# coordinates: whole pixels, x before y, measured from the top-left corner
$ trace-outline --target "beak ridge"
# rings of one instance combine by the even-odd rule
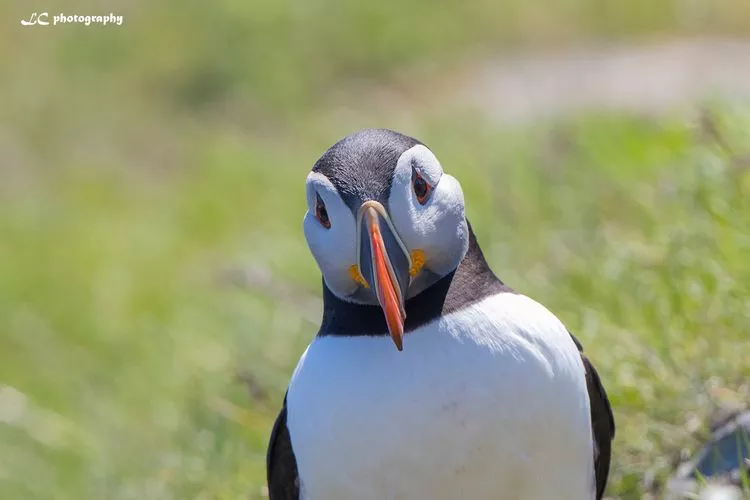
[[[406,293],[409,283],[409,270],[411,266],[411,259],[389,223],[384,207],[376,201],[368,201],[363,204],[360,210],[360,267],[365,278],[369,282],[384,313],[387,326],[395,345],[400,352],[403,348],[404,324],[406,318],[405,305]]]

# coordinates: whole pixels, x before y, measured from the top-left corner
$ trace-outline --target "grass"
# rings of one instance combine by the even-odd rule
[[[6,498],[132,498],[218,498],[259,497],[263,482],[265,440],[290,372],[317,325],[299,310],[302,298],[282,298],[242,286],[240,269],[260,265],[291,284],[303,298],[316,293],[320,282],[298,226],[304,209],[303,175],[324,145],[299,139],[292,158],[270,146],[240,142],[196,143],[195,163],[155,180],[152,175],[81,169],[66,170],[27,191],[6,197],[1,217],[0,273],[4,278],[0,293],[0,376],[6,425],[0,425],[0,469]],[[748,319],[750,175],[696,126],[681,119],[657,121],[623,117],[593,117],[567,124],[501,132],[486,124],[458,132],[451,120],[436,119],[419,132],[465,185],[469,215],[496,271],[510,284],[547,304],[582,339],[605,379],[618,419],[613,493],[636,499],[642,473],[691,441],[686,421],[709,413],[712,390],[739,392],[748,376]],[[740,130],[750,115],[725,111],[717,115]],[[253,378],[254,398],[236,378],[240,372]],[[731,139],[734,147],[748,149],[741,137]]]
[[[365,126],[388,126],[422,138],[464,186],[470,219],[493,267],[506,282],[551,307],[585,344],[609,391],[619,425],[610,495],[626,499],[640,498],[644,473],[653,468],[663,478],[675,452],[698,445],[694,433],[716,404],[749,399],[750,238],[749,109],[715,104],[703,116],[682,112],[656,119],[618,115],[593,115],[509,128],[444,109],[405,119],[364,104],[333,123],[324,106],[344,79],[387,80],[426,61],[433,64],[519,46],[576,43],[584,40],[700,32],[745,33],[743,2],[715,1],[700,26],[684,21],[685,5],[664,1],[627,9],[608,2],[567,2],[541,10],[520,2],[465,2],[449,15],[422,2],[383,2],[337,11],[327,2],[253,2],[252,8],[227,0],[209,12],[196,3],[135,3],[123,8],[124,29],[17,29],[0,32],[0,70],[11,77],[0,81],[0,382],[0,499],[217,499],[262,498],[266,440],[293,366],[315,331],[320,278],[303,240],[304,176],[320,153],[340,136]],[[16,4],[0,8],[8,20],[27,16]],[[284,284],[280,289],[263,285],[263,272]]]

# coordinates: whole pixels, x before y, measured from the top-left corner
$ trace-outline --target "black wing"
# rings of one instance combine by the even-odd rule
[[[267,454],[267,477],[269,496],[270,500],[299,500],[299,481],[296,460],[292,448],[286,421],[287,408],[285,396],[282,409],[276,420],[271,433]]]
[[[571,334],[573,340],[580,351],[585,369],[591,416],[594,442],[594,459],[596,490],[596,499],[601,500],[606,486],[609,472],[611,455],[611,443],[615,433],[615,426],[614,417],[608,397],[597,372],[589,360],[583,352],[583,348],[580,342]]]

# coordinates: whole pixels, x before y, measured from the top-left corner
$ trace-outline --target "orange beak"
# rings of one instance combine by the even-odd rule
[[[384,217],[384,210],[381,205],[371,201],[362,205],[364,223],[366,223],[369,239],[372,263],[372,278],[378,302],[384,311],[386,323],[391,336],[398,350],[403,350],[404,323],[406,317],[402,287],[399,283],[397,276],[387,250],[380,219]],[[391,234],[391,229],[385,229]]]

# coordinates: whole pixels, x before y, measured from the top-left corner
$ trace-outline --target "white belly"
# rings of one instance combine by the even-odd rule
[[[522,295],[499,294],[405,335],[403,352],[398,352],[389,337],[316,337],[301,359],[289,386],[287,420],[305,499],[315,500],[510,499],[539,500],[581,500],[593,497],[593,458],[589,409],[583,366],[578,352],[563,325],[545,307]]]

